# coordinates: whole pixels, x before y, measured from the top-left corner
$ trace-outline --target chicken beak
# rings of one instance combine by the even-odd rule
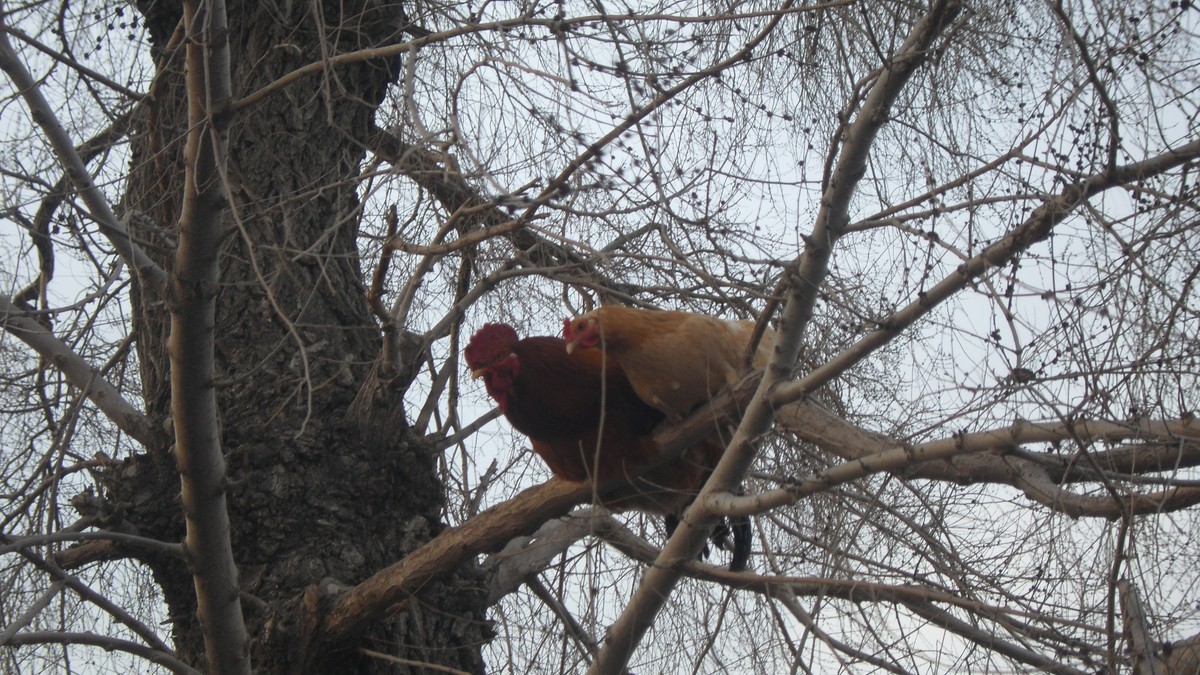
[[[480,378],[484,373],[484,368],[480,368],[471,371],[471,379],[474,380]]]
[[[567,343],[566,348],[566,352],[569,356],[578,345],[576,341],[572,340]]]

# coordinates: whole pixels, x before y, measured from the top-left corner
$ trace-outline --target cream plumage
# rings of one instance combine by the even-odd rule
[[[680,420],[697,407],[709,401],[724,387],[738,380],[756,323],[749,321],[725,321],[707,315],[678,311],[656,311],[617,306],[605,306],[563,323],[568,353],[595,351],[602,355],[605,366],[619,371],[640,399],[672,420]],[[741,569],[749,558],[751,529],[749,518],[732,518],[733,546],[731,569]],[[758,369],[766,368],[774,343],[774,334],[768,328],[756,348],[750,365]],[[711,461],[701,480],[686,492],[697,493],[724,452],[724,444],[713,438],[721,450],[710,455]],[[672,513],[668,518],[669,530],[677,521]]]
[[[578,347],[599,348],[621,368],[639,397],[674,420],[679,420],[699,405],[708,401],[723,387],[736,381],[742,370],[742,362],[755,325],[752,321],[726,321],[706,315],[680,311],[656,311],[617,306],[605,306],[565,322],[564,336],[568,341],[568,351]],[[752,365],[760,369],[766,367],[774,340],[773,332],[768,329],[757,347]]]

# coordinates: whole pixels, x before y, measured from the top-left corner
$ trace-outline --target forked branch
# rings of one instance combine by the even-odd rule
[[[775,410],[769,391],[790,375],[825,276],[834,247],[847,225],[849,205],[865,169],[870,148],[903,87],[924,62],[936,38],[956,17],[962,6],[954,1],[935,2],[926,15],[918,21],[888,66],[883,69],[846,134],[838,160],[828,180],[814,227],[798,266],[784,310],[771,363],[762,379],[725,454],[684,519],[701,527],[679,527],[611,630],[605,644],[588,672],[593,675],[624,669],[642,637],[653,623],[681,575],[680,562],[695,558],[704,544],[703,538],[714,515],[705,508],[705,501],[710,495],[729,491],[741,482],[755,456],[753,440],[773,425]],[[769,22],[763,35],[773,30],[775,24]]]
[[[10,42],[2,14],[0,14],[0,67],[9,77],[29,108],[32,118],[42,131],[65,170],[67,177],[90,211],[101,231],[146,287],[160,290],[166,279],[166,274],[131,237],[126,227],[116,216],[110,204],[96,185],[77,149],[55,114],[54,109],[42,94],[38,83],[17,55]]]

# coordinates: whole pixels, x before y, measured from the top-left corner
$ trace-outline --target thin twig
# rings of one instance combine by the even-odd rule
[[[96,185],[77,149],[55,114],[54,109],[42,94],[39,84],[20,60],[9,41],[3,14],[0,14],[0,67],[10,78],[29,108],[33,119],[39,126],[65,170],[72,184],[89,209],[102,232],[147,288],[160,293],[167,275],[131,237],[126,227],[116,216],[107,199]]]

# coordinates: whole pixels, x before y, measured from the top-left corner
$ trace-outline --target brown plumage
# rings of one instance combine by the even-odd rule
[[[725,321],[706,315],[680,311],[654,311],[609,305],[564,322],[564,336],[568,341],[568,352],[599,351],[625,374],[638,396],[673,421],[681,419],[697,407],[706,403],[724,387],[738,379],[756,325],[750,321]],[[730,570],[744,569],[750,553],[751,524],[748,517],[731,518],[730,528],[733,534],[733,552]],[[767,366],[774,343],[774,333],[767,328],[755,349],[751,365],[760,370]],[[725,529],[721,523],[713,539],[723,544]],[[722,444],[720,452],[712,456],[711,472],[725,450]],[[668,531],[674,528],[675,516],[667,515]],[[698,492],[703,485],[699,482],[691,492]]]
[[[487,390],[514,428],[528,436],[534,449],[556,476],[573,481],[595,480],[600,484],[633,477],[642,466],[659,458],[659,449],[652,436],[653,429],[663,420],[663,413],[643,401],[634,391],[621,368],[606,362],[600,350],[580,349],[568,354],[566,341],[555,337],[529,337],[521,340],[511,325],[488,323],[473,336],[464,353],[473,375],[483,377]],[[617,510],[633,509],[673,516],[682,513],[719,459],[724,447],[710,440],[690,447],[682,456],[648,470],[629,487],[604,496],[604,504]]]
[[[674,420],[684,417],[700,404],[708,402],[721,388],[736,381],[741,373],[744,356],[755,325],[752,321],[725,321],[706,315],[680,311],[655,311],[609,305],[564,322],[564,336],[568,341],[568,351],[575,351],[577,347],[591,347],[601,349],[624,371],[638,396]],[[760,369],[766,367],[774,340],[774,334],[767,329],[757,347],[752,366]]]

